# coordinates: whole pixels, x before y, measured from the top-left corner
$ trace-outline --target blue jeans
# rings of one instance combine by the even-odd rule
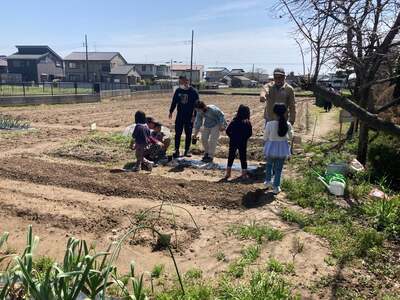
[[[273,184],[274,187],[279,187],[281,182],[281,177],[284,164],[285,160],[284,158],[269,158],[267,159],[266,168],[266,181],[270,183],[272,179],[272,175],[274,175],[274,179]]]

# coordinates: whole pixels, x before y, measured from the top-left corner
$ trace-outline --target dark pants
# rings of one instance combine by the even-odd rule
[[[241,164],[242,171],[243,170],[247,169],[247,144],[238,144],[230,143],[229,146],[228,165],[229,168],[231,168],[233,164],[234,160],[236,156],[236,152],[239,151],[239,155]]]
[[[185,151],[189,151],[191,142],[191,139],[193,127],[191,120],[188,122],[183,121],[179,121],[177,120],[175,124],[175,151],[178,152],[180,147],[180,140],[184,129],[185,133]]]

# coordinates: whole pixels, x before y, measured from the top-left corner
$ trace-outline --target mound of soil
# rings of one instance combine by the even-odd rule
[[[110,196],[116,196],[132,198],[145,198],[178,203],[186,203],[194,205],[210,206],[226,208],[238,208],[243,207],[243,200],[247,194],[254,189],[249,185],[238,183],[232,183],[226,182],[216,183],[203,181],[176,179],[152,176],[144,173],[120,173],[112,174],[109,170],[98,167],[91,167],[53,162],[32,158],[20,156],[2,159],[0,162],[0,176],[16,180],[33,182],[38,184],[53,185]]]

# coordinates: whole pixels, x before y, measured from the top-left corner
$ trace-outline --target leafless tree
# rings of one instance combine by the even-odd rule
[[[362,163],[366,162],[368,143],[368,132],[371,128],[400,136],[400,126],[381,118],[379,114],[399,104],[397,97],[393,97],[392,101],[377,108],[377,99],[374,92],[376,87],[383,84],[396,82],[400,75],[393,72],[398,57],[400,42],[399,38],[400,24],[400,0],[279,0],[281,9],[285,8],[287,13],[304,39],[310,43],[316,56],[314,76],[311,83],[314,91],[347,110],[360,120],[360,126],[358,152],[358,158]],[[355,74],[354,95],[351,99],[332,94],[316,84],[315,74],[328,62],[334,62],[336,66],[353,70]]]

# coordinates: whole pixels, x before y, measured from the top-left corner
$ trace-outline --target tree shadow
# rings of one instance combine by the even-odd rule
[[[251,191],[245,194],[242,199],[242,205],[247,208],[255,208],[270,204],[271,203],[275,200],[275,196],[271,191],[267,191],[264,189],[258,189],[254,191]]]

